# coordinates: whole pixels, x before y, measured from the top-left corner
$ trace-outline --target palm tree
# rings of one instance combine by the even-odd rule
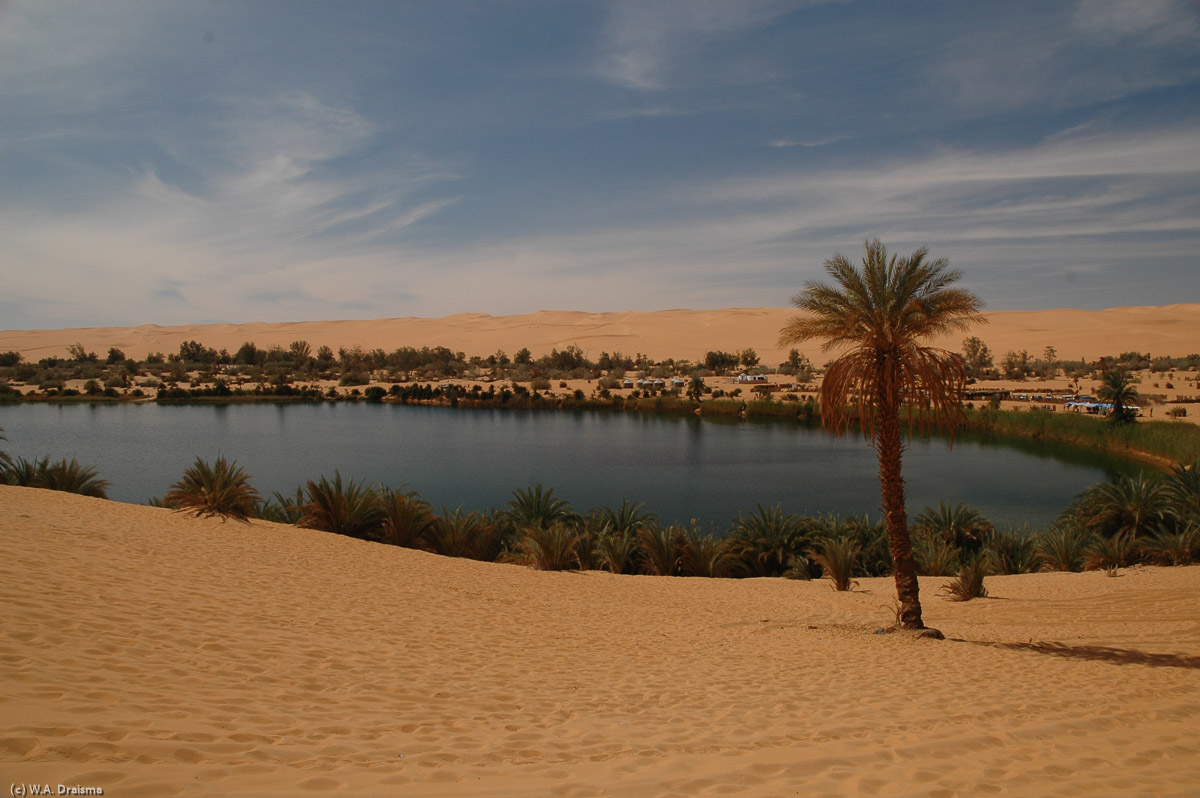
[[[1115,424],[1135,422],[1136,416],[1133,408],[1138,400],[1138,391],[1133,385],[1133,378],[1128,372],[1114,369],[1105,373],[1103,377],[1103,385],[1097,390],[1097,395],[1101,400],[1113,404],[1108,417]]]
[[[196,515],[230,517],[245,522],[255,513],[260,496],[249,483],[249,475],[235,462],[229,463],[224,456],[219,456],[212,466],[198,457],[185,472],[183,478],[170,486],[163,499],[163,504],[179,511],[190,510]]]
[[[900,608],[900,626],[912,629],[923,628],[916,571],[907,523],[901,462],[904,447],[900,426],[901,406],[907,404],[909,423],[945,425],[951,428],[962,417],[961,398],[966,370],[961,356],[922,344],[933,336],[966,329],[981,319],[981,300],[969,291],[951,287],[962,273],[949,270],[945,258],[927,262],[927,249],[920,248],[907,258],[889,257],[885,248],[877,239],[866,243],[861,270],[839,253],[823,264],[834,285],[810,281],[791,303],[808,314],[796,317],[780,331],[781,346],[824,338],[823,350],[849,349],[828,366],[819,392],[824,426],[841,434],[856,419],[878,453],[882,503]]]

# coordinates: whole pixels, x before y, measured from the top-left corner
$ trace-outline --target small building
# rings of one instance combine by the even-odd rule
[[[764,384],[768,382],[767,378],[765,374],[753,374],[741,373],[735,378],[735,382],[741,384]]]

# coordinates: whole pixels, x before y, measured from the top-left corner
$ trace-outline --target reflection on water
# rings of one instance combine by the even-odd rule
[[[135,502],[162,495],[197,455],[210,460],[221,453],[244,466],[261,492],[292,492],[299,483],[339,469],[344,476],[415,490],[436,505],[474,509],[503,506],[515,489],[543,482],[582,511],[598,505],[618,505],[623,498],[642,501],[664,521],[699,518],[705,526],[723,528],[741,512],[777,503],[794,513],[880,514],[875,453],[859,436],[832,437],[816,425],[595,411],[576,412],[476,410],[365,404],[101,405],[22,404],[0,407],[0,419],[11,455],[71,457],[98,466],[113,499]],[[904,463],[910,514],[942,499],[974,505],[999,525],[1045,526],[1081,490],[1116,473],[1135,473],[1139,467],[1111,456],[1038,441],[959,434],[952,449],[943,437],[911,440]]]

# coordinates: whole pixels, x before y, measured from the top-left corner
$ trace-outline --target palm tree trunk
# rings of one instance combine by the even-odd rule
[[[900,604],[899,619],[901,627],[907,629],[924,629],[915,562],[906,518],[904,484],[901,471],[902,447],[899,417],[899,404],[894,387],[885,385],[878,403],[879,420],[875,444],[878,456],[882,503],[898,598]]]

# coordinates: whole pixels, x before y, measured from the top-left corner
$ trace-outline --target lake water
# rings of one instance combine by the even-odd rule
[[[814,426],[773,422],[737,422],[635,413],[474,410],[380,404],[66,405],[32,403],[0,406],[0,421],[9,454],[29,458],[50,454],[97,466],[114,500],[140,503],[164,493],[198,455],[208,461],[222,454],[244,466],[261,493],[290,492],[305,481],[340,470],[343,476],[415,490],[436,506],[478,509],[502,507],[516,489],[544,483],[580,511],[601,505],[618,506],[623,498],[643,502],[664,521],[699,519],[705,528],[723,529],[740,514],[780,502],[788,513],[880,514],[875,452],[860,436],[834,437]],[[970,503],[999,526],[1045,526],[1080,491],[1117,473],[1134,473],[1140,468],[1120,459],[1031,441],[990,440],[960,435],[952,449],[940,438],[911,441],[904,462],[910,516],[941,500]]]

